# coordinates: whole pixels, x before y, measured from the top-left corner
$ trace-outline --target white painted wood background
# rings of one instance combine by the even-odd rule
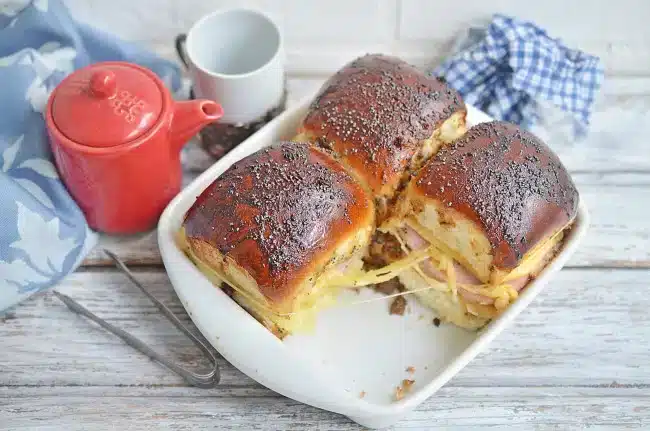
[[[609,78],[604,89],[610,94],[650,92],[650,26],[646,25],[650,17],[650,2],[643,0],[549,0],[532,2],[516,0],[465,0],[461,2],[445,0],[156,0],[64,0],[77,18],[103,29],[150,46],[169,58],[174,58],[173,41],[177,34],[188,30],[199,17],[218,8],[244,5],[264,10],[281,25],[285,40],[288,69],[295,74],[306,75],[329,74],[356,55],[368,52],[392,53],[418,65],[428,65],[444,56],[452,39],[471,24],[483,22],[494,13],[505,13],[534,21],[545,27],[553,36],[563,39],[571,46],[583,49],[603,58]]]
[[[578,429],[650,429],[650,217],[650,153],[643,142],[635,147],[624,139],[604,147],[557,145],[553,146],[570,170],[591,212],[592,224],[587,239],[567,267],[505,334],[433,397],[394,429],[398,430],[471,429],[559,430]],[[78,18],[148,45],[171,58],[173,37],[203,13],[230,3],[259,6],[273,14],[284,27],[287,44],[290,98],[292,102],[315,91],[327,75],[355,55],[367,51],[392,52],[423,66],[443,56],[451,38],[468,24],[499,10],[535,20],[569,43],[599,55],[606,61],[608,78],[594,126],[612,109],[644,110],[650,132],[650,25],[650,2],[641,0],[520,2],[512,0],[450,2],[419,0],[239,1],[65,0]],[[188,388],[181,379],[82,318],[71,313],[49,293],[33,298],[0,321],[0,430],[120,429],[357,430],[361,428],[342,417],[299,404],[262,387],[222,360],[223,385],[210,391]],[[150,343],[154,348],[192,366],[205,365],[197,351],[95,249],[80,269],[58,287],[94,312]],[[101,246],[114,250],[132,266],[150,291],[191,324],[165,276],[153,232],[132,238],[103,238]],[[192,142],[183,157],[188,182],[212,162]]]

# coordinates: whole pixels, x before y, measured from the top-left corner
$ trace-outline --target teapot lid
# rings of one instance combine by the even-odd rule
[[[163,109],[163,93],[154,74],[139,66],[123,62],[104,62],[82,68],[70,75],[59,84],[52,95],[51,110],[52,119],[61,133],[71,140],[81,145],[96,147],[109,147],[123,144],[138,138],[147,132],[158,120]]]

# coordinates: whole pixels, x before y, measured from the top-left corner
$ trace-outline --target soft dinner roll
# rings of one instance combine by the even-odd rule
[[[372,199],[336,160],[318,149],[301,143],[284,142],[262,150],[236,163],[209,186],[197,199],[186,215],[180,235],[180,241],[186,252],[199,268],[216,283],[225,282],[234,299],[262,323],[279,336],[303,329],[313,323],[314,313],[335,294],[332,280],[345,274],[359,271],[373,229],[375,212]]]
[[[535,136],[509,123],[495,121],[474,126],[462,138],[440,150],[411,181],[400,198],[393,215],[381,228],[400,242],[404,255],[427,248],[431,248],[431,259],[420,262],[399,274],[400,280],[409,291],[429,286],[433,288],[415,294],[426,304],[435,309],[443,319],[464,327],[477,328],[506,308],[515,299],[531,277],[535,277],[555,254],[566,231],[576,216],[579,198],[575,185],[557,156]]]
[[[408,181],[411,171],[417,168],[437,151],[442,144],[450,142],[464,133],[466,112],[464,103],[458,93],[439,80],[425,75],[417,69],[397,58],[381,55],[367,55],[353,61],[344,67],[325,83],[310,108],[295,140],[312,142],[333,152],[375,196],[379,219],[384,218],[388,212],[390,203],[397,189]]]
[[[440,319],[473,330],[502,313],[557,253],[577,214],[579,196],[573,181],[556,155],[540,139],[510,123],[495,121],[465,129],[466,107],[456,91],[395,57],[368,54],[349,63],[324,84],[302,121],[292,142],[279,142],[234,164],[201,193],[187,213],[179,234],[179,244],[197,267],[259,321],[279,337],[313,328],[316,314],[335,299],[341,289],[380,284],[378,291],[398,296],[392,304],[406,304],[402,294],[414,296],[437,313]]]

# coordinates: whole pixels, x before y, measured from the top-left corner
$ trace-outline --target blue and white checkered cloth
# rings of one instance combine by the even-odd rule
[[[540,103],[550,103],[573,117],[576,136],[584,134],[588,127],[594,103],[604,77],[604,70],[599,58],[567,47],[559,40],[550,37],[547,32],[533,24],[502,15],[495,15],[487,28],[472,28],[459,46],[458,51],[432,72],[436,76],[444,77],[450,86],[460,92],[466,103],[476,106],[495,118],[530,128],[540,119]]]

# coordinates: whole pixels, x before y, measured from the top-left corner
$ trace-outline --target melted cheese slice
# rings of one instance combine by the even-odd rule
[[[505,276],[502,280],[502,282],[513,280],[525,275],[535,274],[539,269],[540,262],[547,256],[549,252],[561,242],[564,236],[565,227],[564,228],[542,243],[538,244],[526,254],[518,266]]]
[[[219,287],[224,283],[233,288],[233,298],[260,322],[281,338],[289,333],[306,332],[313,330],[318,312],[324,308],[333,305],[340,290],[331,287],[327,280],[337,275],[333,271],[324,274],[307,294],[294,300],[294,311],[286,313],[278,312],[267,302],[263,302],[254,297],[233,280],[229,279],[226,275],[202,262],[188,247],[184,249],[185,253],[200,271],[214,284]]]
[[[304,294],[295,299],[290,312],[283,313],[273,309],[271,304],[253,296],[239,285],[236,281],[228,278],[223,272],[209,266],[196,256],[186,242],[179,240],[179,244],[188,257],[201,272],[216,286],[221,286],[224,282],[233,289],[233,298],[259,321],[281,338],[288,333],[309,332],[314,329],[317,314],[325,308],[335,304],[337,296],[343,288],[367,286],[389,280],[405,269],[429,257],[428,250],[417,253],[413,253],[404,260],[380,269],[366,272],[354,267],[349,271],[343,274],[336,268],[332,268],[321,275],[313,286]]]
[[[233,296],[235,300],[265,326],[281,337],[289,333],[309,332],[314,329],[317,314],[323,309],[336,304],[336,298],[343,288],[352,288],[376,284],[389,280],[395,277],[401,272],[431,257],[433,249],[425,249],[411,253],[403,259],[380,269],[369,271],[364,271],[356,267],[342,275],[335,267],[321,275],[311,289],[294,300],[291,312],[284,313],[274,310],[269,302],[263,302],[253,296],[239,285],[235,280],[230,279],[220,271],[205,264],[193,253],[189,246],[185,245],[182,249],[198,269],[216,286],[221,286],[224,282],[233,289]]]
[[[410,253],[404,258],[394,262],[382,268],[370,271],[365,271],[359,270],[349,274],[334,276],[327,281],[329,286],[336,286],[353,288],[381,283],[389,280],[395,277],[403,271],[431,257],[433,250],[429,248]]]
[[[232,287],[234,299],[264,325],[281,338],[288,333],[309,332],[314,328],[317,314],[323,309],[336,304],[336,298],[343,288],[353,288],[377,284],[390,280],[409,268],[414,268],[432,289],[449,292],[456,301],[460,300],[470,313],[481,317],[492,318],[518,297],[518,292],[506,283],[539,270],[540,263],[562,238],[563,230],[558,233],[526,254],[518,267],[505,275],[499,283],[476,285],[457,284],[453,258],[438,248],[436,240],[421,226],[412,220],[408,220],[409,225],[432,245],[418,251],[410,251],[403,242],[395,226],[386,227],[382,230],[389,232],[399,241],[406,256],[382,268],[370,271],[364,271],[359,268],[354,268],[342,274],[336,268],[332,268],[321,275],[311,289],[294,300],[291,312],[283,313],[273,310],[272,305],[253,296],[234,281],[229,279],[222,273],[202,262],[184,242],[179,245],[202,273],[217,286],[225,283]],[[457,291],[459,287],[476,294],[494,299],[494,305],[485,305],[470,303],[458,297]],[[448,276],[445,283],[427,276],[419,264],[427,258]]]

